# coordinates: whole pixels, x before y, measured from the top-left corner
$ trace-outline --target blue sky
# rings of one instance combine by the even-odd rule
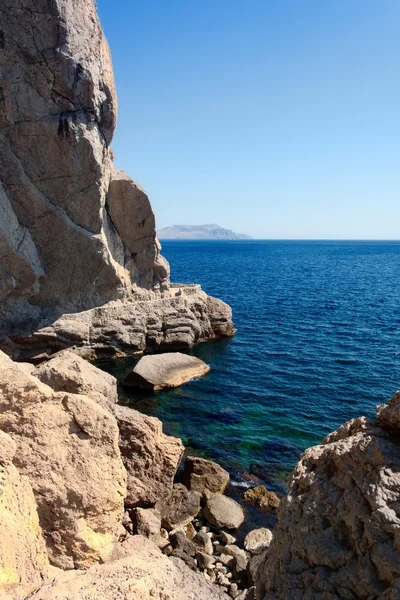
[[[215,223],[258,238],[399,239],[400,215],[400,0],[139,0],[98,0],[99,14],[112,51],[119,103],[118,127],[113,141],[116,163],[144,187],[151,199],[158,225]]]

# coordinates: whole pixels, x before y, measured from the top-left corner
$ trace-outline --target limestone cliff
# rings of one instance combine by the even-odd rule
[[[383,598],[391,599],[400,598],[400,447],[399,442],[400,392],[387,404],[377,408],[377,423],[370,422],[364,417],[352,420],[327,437],[321,445],[309,449],[303,454],[292,475],[287,496],[281,503],[279,519],[272,543],[259,569],[257,578],[259,598],[263,600],[318,598],[325,600],[341,599],[345,600]]]
[[[3,0],[0,9],[0,339],[30,334],[40,326],[49,325],[62,314],[79,312],[117,300],[124,302],[140,299],[147,302],[164,298],[169,301],[169,265],[162,256],[156,236],[154,215],[145,192],[130,177],[114,168],[110,146],[116,125],[117,104],[110,53],[98,20],[94,0]],[[200,331],[194,338],[214,337],[219,332],[206,330],[211,321],[191,313]],[[223,333],[233,334],[229,308],[225,306],[227,324]],[[207,302],[202,298],[202,305],[207,315]],[[183,297],[180,304],[187,306]]]

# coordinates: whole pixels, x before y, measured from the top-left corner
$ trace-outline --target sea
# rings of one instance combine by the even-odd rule
[[[174,390],[155,393],[124,393],[123,401],[139,410],[162,420],[165,432],[181,437],[188,453],[214,460],[231,473],[230,495],[241,501],[241,494],[249,487],[262,484],[281,495],[285,493],[291,472],[304,449],[319,443],[329,433],[348,420],[361,415],[374,418],[376,406],[388,400],[400,386],[400,242],[350,241],[274,241],[243,240],[239,241],[164,241],[162,253],[171,263],[171,280],[180,283],[200,283],[207,293],[222,299],[232,307],[236,334],[233,338],[198,344],[189,352],[211,365],[210,374]],[[247,530],[260,525],[274,526],[274,514],[266,515],[248,505]],[[119,378],[132,368],[135,358],[101,365]]]

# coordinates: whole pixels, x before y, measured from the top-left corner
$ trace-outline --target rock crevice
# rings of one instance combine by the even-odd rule
[[[174,303],[169,291],[169,265],[161,255],[155,229],[155,219],[147,194],[130,177],[114,168],[110,146],[116,125],[117,103],[110,52],[98,20],[94,0],[52,0],[39,8],[35,0],[5,1],[0,10],[1,51],[0,58],[0,209],[1,213],[0,234],[0,340],[9,353],[13,345],[4,345],[6,338],[27,336],[46,326],[52,326],[62,314],[82,312],[118,300],[127,305],[119,319],[125,321],[130,309],[133,321],[140,307],[132,306],[138,298],[149,301],[163,299],[173,310]],[[207,331],[201,324],[202,317],[216,311],[203,302],[204,312],[192,312],[193,322],[181,331],[175,329],[177,345],[188,347],[200,337],[195,330],[203,330],[203,338],[233,334],[231,317],[222,305],[231,327],[220,327],[217,323],[212,331]],[[126,352],[138,351],[136,343],[125,343]],[[144,349],[152,349],[151,337],[145,336]],[[104,327],[103,340],[109,335]],[[159,318],[168,318],[163,311]]]

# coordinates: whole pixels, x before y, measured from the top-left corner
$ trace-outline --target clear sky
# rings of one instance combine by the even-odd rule
[[[151,199],[159,228],[174,224],[213,223],[260,238],[400,239],[400,0],[98,0],[99,15],[112,50],[119,103],[118,127],[113,141],[116,163],[144,187]]]

